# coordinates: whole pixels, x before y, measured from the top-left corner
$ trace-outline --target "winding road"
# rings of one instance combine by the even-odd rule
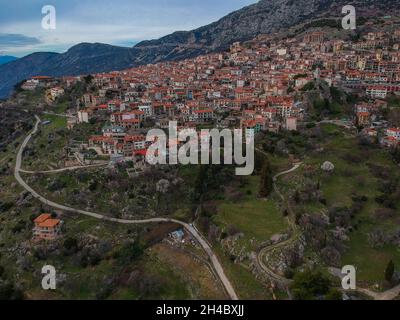
[[[49,170],[45,171],[32,171],[20,169],[19,172],[31,174],[45,174],[58,173],[68,171],[72,171],[76,170],[94,168],[99,167],[103,167],[109,164],[93,164],[95,165],[90,165],[74,166],[58,169]]]
[[[297,231],[296,226],[291,221],[288,216],[288,223],[290,227],[291,227],[293,231],[293,235],[288,239],[284,241],[263,248],[259,251],[258,256],[258,261],[260,266],[265,273],[272,279],[279,283],[284,285],[286,288],[293,281],[277,274],[273,271],[264,263],[266,254],[269,252],[289,245],[297,240],[300,234]],[[291,173],[298,169],[301,165],[301,163],[297,163],[290,169],[279,173],[273,177],[273,181],[274,191],[276,192],[283,202],[285,201],[284,197],[279,190],[276,185],[277,179],[281,176]]]
[[[45,204],[54,208],[87,216],[101,220],[124,224],[142,224],[166,222],[174,222],[184,227],[198,242],[202,247],[208,256],[213,267],[216,273],[224,287],[227,293],[232,300],[238,300],[238,297],[233,287],[224,272],[223,268],[214,252],[213,252],[211,247],[203,237],[192,225],[178,220],[165,218],[155,218],[139,220],[130,220],[113,218],[105,215],[88,211],[73,208],[60,204],[59,204],[47,199],[39,194],[26,183],[21,177],[20,172],[24,172],[21,168],[23,152],[32,137],[37,132],[41,119],[35,114],[36,122],[33,130],[27,135],[19,149],[17,154],[14,175],[18,183],[26,190],[31,193],[33,197]]]
[[[263,248],[258,252],[257,259],[258,263],[262,270],[269,278],[286,287],[287,288],[292,281],[282,276],[277,274],[266,265],[265,261],[265,257],[267,253],[273,250],[281,248],[289,245],[297,240],[300,234],[297,230],[296,226],[288,216],[287,220],[289,225],[293,231],[293,235],[288,239],[284,241],[271,245],[267,246]],[[285,198],[279,190],[276,184],[278,178],[285,175],[293,172],[300,168],[302,164],[300,161],[299,163],[295,163],[293,167],[287,170],[280,172],[273,177],[273,187],[276,194],[278,195],[282,202],[284,202]],[[260,149],[255,150],[266,155],[267,155],[264,151]],[[289,297],[291,293],[288,291]]]

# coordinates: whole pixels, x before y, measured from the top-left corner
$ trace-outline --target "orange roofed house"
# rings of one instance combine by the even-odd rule
[[[63,222],[61,220],[57,219],[53,219],[50,214],[41,214],[41,215],[37,217],[34,221],[35,227],[34,225],[33,232],[34,238],[42,239],[47,240],[53,240],[55,239],[61,235],[61,227]]]

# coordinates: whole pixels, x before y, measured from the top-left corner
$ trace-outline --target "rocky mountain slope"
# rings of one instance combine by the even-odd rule
[[[95,44],[83,43],[73,47],[64,54],[48,53],[35,53],[7,64],[0,66],[0,99],[8,96],[17,82],[38,74],[54,76],[73,75],[119,70],[144,64],[172,60],[191,58],[202,54],[225,49],[234,42],[252,39],[259,34],[266,34],[280,31],[300,23],[322,16],[341,17],[341,6],[352,3],[356,5],[357,9],[368,8],[373,11],[383,9],[388,12],[399,5],[399,0],[359,0],[355,1],[341,0],[261,0],[255,4],[236,11],[209,25],[190,31],[179,31],[156,40],[144,41],[131,48],[125,48],[102,44]]]

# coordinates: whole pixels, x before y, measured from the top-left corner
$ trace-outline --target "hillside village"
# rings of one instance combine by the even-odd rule
[[[119,156],[129,159],[145,155],[149,142],[145,141],[146,133],[151,128],[168,128],[169,121],[178,121],[180,128],[198,128],[213,124],[220,128],[238,128],[254,130],[256,134],[261,131],[278,132],[283,129],[296,130],[300,122],[321,120],[309,113],[311,102],[303,97],[325,84],[329,88],[338,88],[347,94],[357,98],[354,103],[350,114],[344,115],[340,111],[332,116],[343,116],[342,120],[361,129],[366,136],[377,137],[383,146],[394,147],[400,143],[399,121],[388,121],[383,115],[388,108],[387,98],[400,94],[400,29],[391,21],[387,22],[393,32],[373,31],[363,34],[358,41],[329,39],[328,33],[321,31],[310,31],[300,37],[281,39],[270,36],[260,36],[250,42],[233,44],[228,52],[213,54],[179,62],[160,63],[117,72],[96,74],[84,79],[90,83],[89,89],[76,102],[76,108],[68,119],[68,127],[72,129],[75,123],[88,123],[102,120],[108,123],[98,135],[91,136],[81,147],[95,149],[99,155]],[[46,100],[50,105],[67,90],[78,82],[83,81],[84,77],[67,77],[55,79],[41,75],[28,80],[22,85],[22,89],[31,90],[42,86],[46,87]]]

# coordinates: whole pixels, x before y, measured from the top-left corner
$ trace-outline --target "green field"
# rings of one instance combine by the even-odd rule
[[[243,231],[245,241],[247,242],[254,238],[258,243],[269,239],[273,235],[278,233],[285,232],[288,227],[286,219],[285,219],[277,206],[276,202],[271,198],[267,199],[258,199],[257,196],[259,184],[259,176],[252,176],[247,178],[248,185],[242,188],[242,190],[245,194],[244,198],[237,202],[225,201],[218,206],[218,214],[215,218],[216,223],[221,225],[226,226],[231,224],[238,228],[242,233]],[[251,194],[247,194],[247,191],[251,191]]]

